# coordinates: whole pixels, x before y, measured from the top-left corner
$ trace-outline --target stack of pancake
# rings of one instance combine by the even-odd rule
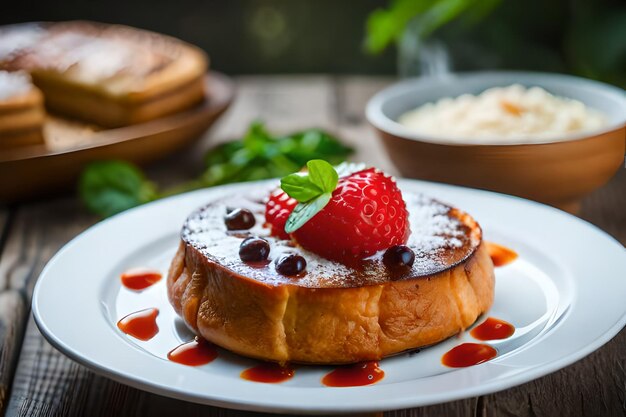
[[[78,21],[70,22],[13,25],[0,29],[0,149],[43,142],[44,102],[46,110],[67,117],[109,128],[119,127],[147,121],[184,110],[200,102],[205,96],[203,77],[208,67],[208,59],[200,49],[173,38],[129,27]]]

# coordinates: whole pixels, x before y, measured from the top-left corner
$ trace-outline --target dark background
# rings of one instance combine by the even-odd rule
[[[10,8],[4,8],[0,18],[2,24],[30,21],[84,19],[131,25],[173,35],[200,46],[210,53],[213,68],[232,74],[259,73],[315,73],[392,74],[396,72],[396,52],[393,46],[381,55],[374,56],[364,51],[365,22],[369,13],[376,8],[388,7],[389,2],[382,0],[214,0],[64,1],[37,0],[12,2]],[[503,0],[501,5],[487,19],[472,27],[452,24],[435,33],[450,47],[456,70],[490,68],[531,69],[573,73],[622,85],[626,84],[626,0]]]

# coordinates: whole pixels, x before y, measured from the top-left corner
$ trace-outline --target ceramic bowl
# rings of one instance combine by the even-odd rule
[[[381,91],[371,98],[366,109],[367,118],[380,135],[391,158],[403,176],[497,191],[535,200],[573,212],[577,212],[582,197],[606,183],[624,163],[626,136],[626,95],[623,89],[602,83],[568,75],[522,72],[479,72],[477,73],[453,74],[440,78],[424,78],[401,81]],[[456,97],[464,93],[477,94],[491,87],[512,85],[517,83],[528,87],[538,86],[558,96],[573,98],[605,114],[608,124],[600,130],[585,132],[542,141],[528,140],[498,144],[459,142],[459,138],[435,138],[410,130],[396,121],[402,114],[421,105],[445,97]]]

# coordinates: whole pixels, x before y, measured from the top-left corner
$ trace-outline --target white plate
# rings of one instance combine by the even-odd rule
[[[467,333],[412,355],[406,354],[380,361],[386,377],[377,384],[363,387],[331,388],[322,385],[319,380],[331,367],[299,367],[294,378],[281,384],[254,383],[240,378],[239,373],[256,362],[222,351],[214,362],[200,367],[186,367],[166,360],[166,353],[192,336],[175,316],[166,299],[164,280],[139,294],[120,286],[119,273],[133,266],[156,267],[165,273],[178,243],[179,230],[187,215],[195,208],[218,196],[258,189],[259,184],[244,184],[198,191],[156,202],[127,212],[97,224],[66,245],[46,266],[36,285],[33,301],[33,312],[40,330],[55,347],[73,359],[115,380],[162,395],[224,407],[271,412],[328,413],[378,411],[421,406],[485,394],[505,389],[547,374],[575,362],[601,346],[622,329],[626,321],[626,251],[623,246],[595,227],[575,217],[543,205],[499,194],[425,182],[401,180],[402,189],[422,192],[465,209],[481,223],[486,239],[513,248],[521,255],[515,262],[496,270],[496,301],[488,315],[509,321],[517,327],[512,338],[492,343],[499,356],[487,363],[467,368],[455,369],[444,367],[439,359],[447,350],[464,341],[473,341]],[[141,342],[125,335],[116,328],[116,322],[124,315],[148,307],[159,307],[158,325],[161,331],[149,342]]]

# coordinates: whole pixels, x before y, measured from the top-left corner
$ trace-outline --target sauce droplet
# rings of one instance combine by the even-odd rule
[[[495,267],[500,267],[506,265],[512,262],[518,258],[518,254],[514,251],[508,248],[491,242],[487,242],[487,248],[490,256]]]
[[[241,378],[251,381],[266,383],[279,383],[287,380],[293,377],[295,372],[293,368],[288,365],[284,366],[274,363],[267,362],[245,370],[240,374]]]
[[[383,370],[379,368],[379,364],[378,361],[369,361],[340,367],[325,375],[322,379],[322,383],[327,386],[334,387],[344,387],[361,386],[373,384],[383,379],[385,374]]]
[[[126,288],[137,291],[147,288],[161,280],[162,276],[160,272],[143,268],[133,268],[121,274],[121,282]]]
[[[218,352],[211,344],[203,339],[195,338],[195,339],[180,345],[169,352],[167,358],[171,361],[189,366],[198,366],[207,364],[213,361],[218,356]]]
[[[485,321],[470,331],[470,335],[476,339],[484,341],[506,339],[515,333],[515,327],[511,324],[505,321],[492,317],[488,317]]]
[[[156,318],[159,312],[155,307],[142,310],[127,315],[118,321],[117,326],[121,331],[137,339],[144,341],[150,340],[152,338],[158,333],[159,329],[156,322]]]
[[[455,347],[443,355],[442,362],[445,366],[458,368],[459,367],[466,367],[482,363],[492,359],[497,356],[497,351],[492,347],[486,344],[468,343],[464,343]]]

